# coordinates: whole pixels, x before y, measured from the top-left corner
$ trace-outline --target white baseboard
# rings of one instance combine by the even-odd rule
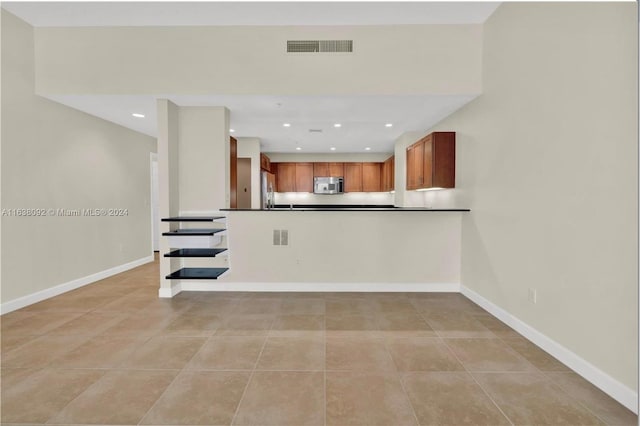
[[[159,292],[158,294],[160,298],[171,298],[173,297],[182,291],[182,287],[180,283],[176,283],[171,285],[171,287],[163,287],[159,288]]]
[[[227,282],[215,280],[190,280],[180,282],[181,291],[235,291],[266,292],[460,292],[460,284],[456,283],[328,283],[262,282]]]
[[[535,344],[556,358],[597,387],[633,412],[638,414],[638,393],[612,377],[576,354],[519,319],[467,287],[461,285],[461,293]]]
[[[152,255],[121,265],[80,278],[61,284],[0,304],[0,314],[5,314],[41,301],[81,287],[142,265],[154,261],[153,253]]]

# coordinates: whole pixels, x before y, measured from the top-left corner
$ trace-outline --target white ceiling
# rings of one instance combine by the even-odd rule
[[[312,2],[263,2],[226,1],[222,2],[2,2],[2,7],[34,26],[178,26],[201,25],[387,25],[410,24],[478,24],[484,22],[498,6],[498,2]]]
[[[102,96],[57,95],[48,97],[58,102],[152,136],[156,136],[156,98],[165,97],[182,106],[227,106],[231,112],[231,126],[236,137],[257,137],[261,139],[262,150],[270,152],[296,152],[297,145],[305,152],[329,152],[330,146],[336,146],[336,152],[363,152],[365,147],[370,147],[372,152],[390,152],[393,148],[393,140],[405,132],[425,130],[473,99],[477,95],[441,96],[229,96]],[[498,6],[497,2],[226,2],[3,2],[2,7],[34,26],[165,26],[188,25],[379,25],[412,24],[482,24]],[[144,113],[146,118],[133,118],[133,112]],[[308,129],[321,129],[323,133],[310,133]],[[284,122],[292,123],[288,129],[282,126]],[[335,123],[341,123],[341,128],[334,128]],[[393,127],[385,127],[385,123],[393,123]]]
[[[476,95],[434,96],[273,96],[222,95],[218,96],[165,96],[180,106],[225,106],[230,109],[232,134],[237,137],[260,137],[262,150],[268,152],[298,152],[295,148],[300,146],[305,153],[328,153],[333,145],[338,153],[365,152],[365,147],[371,147],[370,152],[392,152],[393,141],[404,132],[426,130],[473,99]],[[152,96],[100,96],[56,95],[48,97],[55,101],[152,136],[156,136],[157,123],[156,114],[156,98]],[[146,118],[134,118],[132,113],[142,113]],[[321,133],[311,133],[308,129],[321,129]],[[284,127],[283,123],[290,123],[291,127]],[[386,123],[392,123],[393,127],[385,127]],[[333,125],[337,123],[342,124],[338,129]]]

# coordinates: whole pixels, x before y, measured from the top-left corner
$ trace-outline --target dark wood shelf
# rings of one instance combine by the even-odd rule
[[[164,222],[212,222],[216,220],[225,218],[225,216],[184,216],[182,217],[176,217],[162,218],[161,221]]]
[[[164,257],[214,257],[223,252],[227,250],[226,248],[186,248],[174,250],[169,253],[164,254]]]
[[[166,232],[161,235],[166,236],[210,236],[215,234],[227,230],[225,229],[180,229],[172,231]]]
[[[166,276],[166,279],[181,279],[206,280],[217,279],[221,275],[229,269],[227,268],[183,268]]]

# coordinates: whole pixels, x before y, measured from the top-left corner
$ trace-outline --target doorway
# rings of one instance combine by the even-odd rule
[[[250,209],[251,207],[251,158],[237,158],[237,208]]]

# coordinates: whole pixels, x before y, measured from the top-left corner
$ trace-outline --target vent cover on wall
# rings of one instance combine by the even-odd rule
[[[353,40],[287,40],[287,53],[318,53],[341,52],[353,52]]]

